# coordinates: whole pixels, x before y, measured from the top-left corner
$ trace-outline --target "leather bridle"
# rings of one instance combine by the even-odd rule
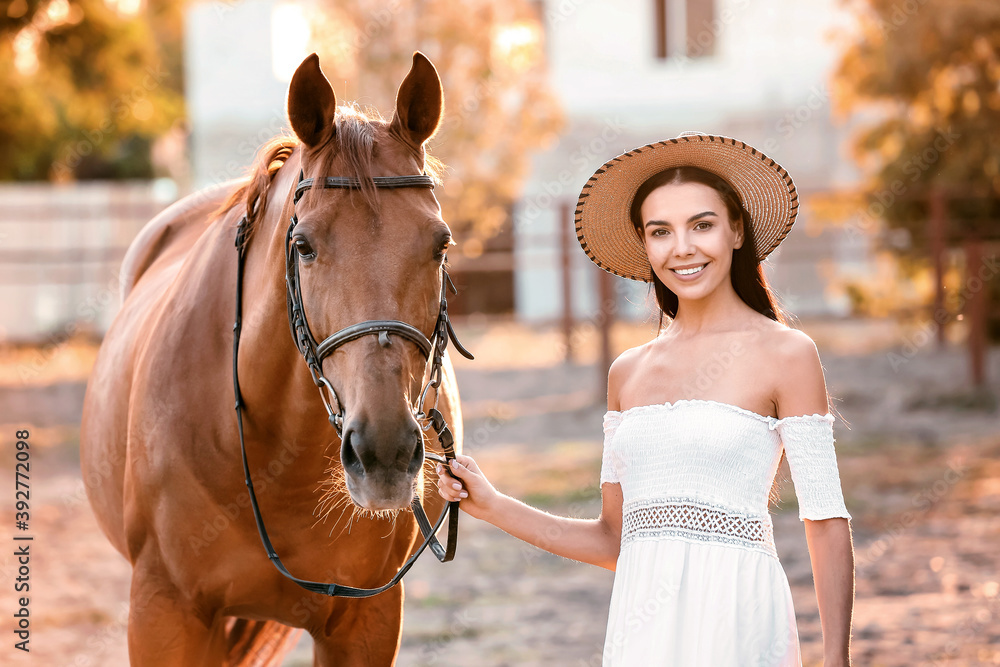
[[[458,340],[447,312],[447,291],[457,292],[443,265],[438,317],[430,339],[414,325],[395,320],[371,320],[348,326],[318,342],[311,332],[305,313],[299,276],[299,253],[293,240],[293,232],[299,221],[294,208],[306,191],[312,188],[356,190],[362,188],[359,180],[345,177],[305,178],[301,169],[292,204],[293,210],[285,240],[285,268],[286,298],[290,330],[296,347],[305,360],[328,415],[328,420],[342,439],[345,411],[331,382],[323,374],[322,361],[345,343],[369,335],[377,335],[382,348],[391,346],[390,334],[414,342],[426,358],[431,370],[415,404],[411,409],[418,422],[426,421],[423,431],[433,428],[441,444],[444,456],[425,451],[425,457],[447,464],[455,457],[453,434],[437,405],[442,375],[444,352],[450,339],[461,354],[470,360],[474,357]],[[249,224],[245,214],[237,226],[236,241],[237,253],[236,317],[234,328],[233,368],[235,405],[245,479],[258,531],[269,559],[282,574],[307,590],[329,596],[359,598],[373,596],[396,585],[428,546],[441,563],[452,560],[457,546],[458,501],[451,501],[445,506],[435,524],[431,524],[421,504],[419,495],[415,494],[411,508],[425,540],[389,582],[377,588],[358,588],[332,583],[322,583],[299,579],[289,573],[274,550],[263,521],[251,477],[245,444],[242,414],[246,408],[241,395],[238,373],[238,353],[242,322],[242,289]],[[376,188],[434,188],[434,182],[430,176],[422,174],[372,178]],[[447,516],[449,520],[447,547],[443,547],[435,536]],[[427,391],[435,388],[434,406],[425,413],[423,409]]]

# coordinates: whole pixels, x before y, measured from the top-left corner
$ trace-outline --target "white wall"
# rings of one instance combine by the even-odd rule
[[[288,80],[275,72],[275,60],[284,60],[281,50],[302,48],[304,43],[293,35],[284,40],[273,41],[272,19],[277,3],[272,0],[194,2],[187,10],[185,32],[185,94],[190,122],[194,188],[198,188],[242,176],[260,145],[286,128],[285,103]]]

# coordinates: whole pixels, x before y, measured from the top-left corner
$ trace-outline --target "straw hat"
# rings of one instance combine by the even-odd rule
[[[579,197],[575,219],[577,237],[584,251],[601,269],[629,279],[651,282],[652,273],[642,240],[638,236],[628,214],[637,189],[648,179],[667,168],[685,166],[698,167],[721,177],[734,187],[751,218],[759,262],[777,247],[789,232],[797,214],[798,196],[793,181],[786,170],[752,146],[733,138],[697,133],[684,133],[675,138],[633,149],[608,161],[588,180]]]

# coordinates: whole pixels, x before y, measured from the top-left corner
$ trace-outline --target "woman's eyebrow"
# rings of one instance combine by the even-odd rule
[[[705,211],[692,216],[687,221],[688,224],[704,217],[710,216],[719,217],[714,211]],[[671,226],[671,223],[659,220],[649,220],[643,227],[656,226]]]

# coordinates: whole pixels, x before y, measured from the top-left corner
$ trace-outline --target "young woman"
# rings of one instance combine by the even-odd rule
[[[599,519],[581,520],[552,516],[496,491],[470,456],[459,456],[447,475],[439,465],[439,493],[469,513],[554,554],[616,571],[604,650],[605,666],[660,665],[682,667],[801,666],[801,659],[791,593],[774,547],[768,500],[781,457],[787,455],[809,547],[821,620],[826,667],[848,665],[854,590],[854,560],[848,513],[843,500],[823,368],[814,343],[805,333],[788,327],[771,294],[760,262],[788,235],[799,205],[792,180],[784,169],[752,147],[734,139],[701,134],[688,134],[632,150],[606,163],[585,186],[577,208],[577,234],[586,253],[600,267],[625,278],[652,282],[661,312],[661,329],[652,341],[623,353],[610,369],[601,483],[603,506]]]

